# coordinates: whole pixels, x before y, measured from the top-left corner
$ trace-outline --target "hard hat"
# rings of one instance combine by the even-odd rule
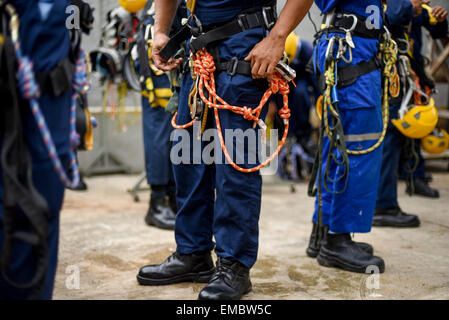
[[[414,106],[406,113],[402,119],[393,119],[392,122],[399,131],[404,135],[410,138],[419,139],[423,138],[430,134],[437,124],[438,120],[438,113],[436,108],[434,99],[430,99],[430,103],[427,105]]]
[[[322,94],[317,100],[316,105],[316,111],[320,120],[321,120],[323,111],[323,101],[324,99]]]
[[[431,154],[440,154],[447,150],[449,147],[449,135],[446,130],[442,129],[435,129],[431,134],[422,139],[422,146],[425,151]]]
[[[145,7],[147,1],[145,0],[119,0],[119,4],[126,10],[129,12],[134,13],[136,13],[141,10]]]
[[[293,31],[292,33],[290,33],[286,40],[285,47],[285,51],[288,57],[290,62],[294,61],[293,60],[296,56],[298,46],[299,38]]]

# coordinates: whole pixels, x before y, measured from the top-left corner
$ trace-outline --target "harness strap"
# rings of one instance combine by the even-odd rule
[[[382,29],[369,28],[366,17],[362,16],[350,12],[342,11],[338,11],[340,12],[326,14],[323,19],[322,30],[318,33],[318,37],[325,33],[344,33],[349,30],[353,35],[365,38],[370,38],[379,39],[382,33]]]
[[[168,60],[175,55],[184,41],[188,40],[191,35],[191,31],[189,26],[186,24],[167,42],[166,46],[162,49],[161,48],[160,54],[164,59]]]
[[[72,86],[73,77],[75,72],[75,65],[71,62],[70,58],[66,58],[58,63],[57,66],[50,71],[45,73],[36,73],[36,80],[42,93],[47,93],[51,94],[55,96],[59,96],[64,93],[70,90]]]
[[[238,74],[246,76],[251,76],[251,63],[247,61],[239,61],[235,56],[234,58],[228,61],[220,61],[220,62],[217,66],[216,71],[220,72],[225,71],[231,76]]]
[[[375,70],[382,68],[382,63],[376,55],[371,60],[355,65],[349,65],[338,68],[338,79],[337,88],[340,89],[354,84],[358,79],[358,78]],[[325,75],[321,73],[319,75],[319,82],[320,90],[324,91],[326,87],[326,82]]]
[[[195,53],[215,41],[222,41],[233,35],[249,30],[257,28],[264,27],[268,29],[272,27],[276,21],[276,13],[273,7],[264,7],[261,11],[249,14],[242,14],[232,21],[224,25],[205,33],[194,39],[190,42],[189,46],[193,53]]]
[[[241,32],[257,28],[263,28],[270,29],[275,23],[277,18],[277,14],[275,6],[262,7],[262,8],[256,12],[239,14],[236,18],[229,22],[217,27],[214,26],[209,30],[199,35],[196,34],[197,37],[191,40],[189,46],[193,54],[204,48],[210,44],[217,41],[222,41],[232,36]],[[175,55],[182,43],[190,38],[196,32],[191,29],[196,29],[187,23],[174,35],[160,52],[162,57],[167,60]]]

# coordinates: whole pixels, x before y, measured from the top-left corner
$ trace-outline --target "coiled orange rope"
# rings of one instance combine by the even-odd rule
[[[213,57],[205,48],[190,56],[194,63],[193,76],[195,80],[199,77],[197,90],[202,100],[208,108],[213,108],[219,138],[222,150],[227,160],[232,167],[240,172],[249,173],[255,172],[266,166],[276,158],[285,143],[288,134],[290,113],[288,102],[289,86],[288,81],[275,71],[273,78],[270,82],[269,87],[264,94],[258,106],[253,109],[247,106],[242,107],[230,105],[217,95],[214,73],[216,69]],[[229,110],[233,112],[241,115],[246,119],[254,122],[254,128],[257,124],[265,133],[266,127],[263,121],[259,117],[263,107],[267,102],[271,95],[280,93],[283,97],[283,106],[279,111],[279,116],[283,119],[285,127],[283,136],[276,150],[267,160],[255,167],[247,169],[238,166],[231,158],[226,148],[221,127],[219,116],[219,109]],[[176,125],[177,114],[175,114],[172,120],[172,126],[176,129],[185,129],[191,127],[197,120],[193,120],[187,124],[181,125]],[[208,91],[208,98],[205,97],[204,88]]]

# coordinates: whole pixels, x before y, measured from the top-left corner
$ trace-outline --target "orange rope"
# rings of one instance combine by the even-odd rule
[[[284,145],[288,134],[289,124],[290,110],[288,106],[288,98],[289,88],[288,81],[275,71],[273,78],[270,82],[270,86],[264,94],[258,106],[253,109],[246,106],[242,107],[230,105],[217,95],[215,81],[214,73],[216,69],[213,57],[206,49],[202,49],[190,57],[194,62],[193,76],[195,80],[199,76],[198,87],[198,92],[202,100],[209,108],[213,108],[219,138],[222,150],[227,160],[233,168],[241,172],[248,173],[255,172],[266,166],[277,156]],[[279,116],[283,119],[285,126],[284,134],[275,152],[265,161],[254,168],[246,169],[239,166],[232,160],[226,148],[222,132],[218,111],[219,109],[228,110],[241,115],[246,119],[254,122],[254,129],[258,124],[265,134],[266,127],[263,121],[259,117],[263,107],[267,102],[271,95],[281,93],[283,97],[283,106],[279,111]],[[173,127],[177,129],[185,129],[192,126],[197,121],[194,120],[187,124],[183,125],[176,125],[177,114],[175,114],[172,120]],[[204,94],[204,86],[209,94],[207,99]]]

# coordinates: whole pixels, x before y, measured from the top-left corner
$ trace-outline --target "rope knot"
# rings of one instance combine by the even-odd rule
[[[279,110],[279,115],[281,118],[285,120],[290,118],[291,114],[290,109],[288,108],[283,107],[283,108]]]
[[[242,111],[244,119],[249,120],[253,120],[256,118],[253,115],[253,110],[250,108],[246,106],[245,105],[242,109]]]

